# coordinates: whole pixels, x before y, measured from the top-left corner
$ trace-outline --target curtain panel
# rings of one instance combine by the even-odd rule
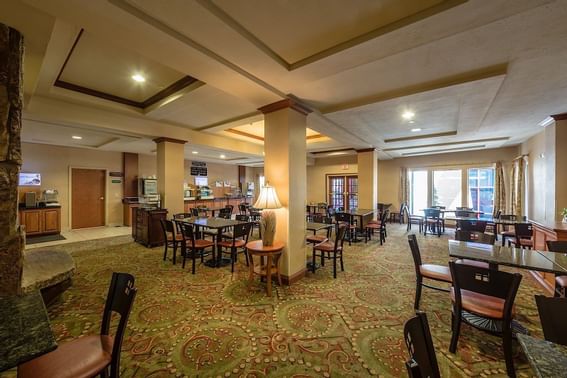
[[[514,159],[512,168],[511,177],[511,213],[519,217],[523,215],[524,211],[523,206],[524,189],[525,181],[525,165],[524,156]]]
[[[408,169],[404,167],[403,166],[400,170],[400,182],[399,199],[400,205],[404,204],[408,205],[410,195],[410,191],[408,175]]]
[[[496,162],[495,171],[494,197],[494,209],[493,211],[496,215],[500,210],[502,213],[506,213],[506,194],[504,178],[504,170],[501,161]]]

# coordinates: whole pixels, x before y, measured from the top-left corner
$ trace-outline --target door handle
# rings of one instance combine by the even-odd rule
[[[104,197],[101,197],[98,199],[103,200],[104,200]]]

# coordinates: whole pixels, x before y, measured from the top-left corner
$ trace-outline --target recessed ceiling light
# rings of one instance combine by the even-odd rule
[[[73,139],[80,140],[83,138],[80,136],[73,135],[72,138]]]
[[[413,120],[409,120],[410,125],[411,124],[415,123],[415,121]]]
[[[145,82],[145,77],[140,74],[133,74],[131,78],[135,81],[139,83]]]
[[[198,154],[198,151],[192,151],[192,154]]]
[[[221,159],[225,159],[227,157],[223,154],[221,154],[220,157]]]
[[[421,128],[415,128],[411,129],[411,132],[418,132],[422,130]]]
[[[407,110],[402,114],[402,118],[404,118],[406,120],[412,120],[414,118],[415,114],[415,113],[409,110]]]

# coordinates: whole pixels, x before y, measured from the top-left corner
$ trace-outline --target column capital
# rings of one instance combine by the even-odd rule
[[[356,152],[358,153],[371,152],[376,151],[376,148],[367,148],[365,149],[357,149]]]
[[[560,113],[562,114],[557,114],[549,116],[552,118],[556,121],[565,120],[567,120],[567,113]]]
[[[187,141],[177,139],[166,137],[159,137],[152,140],[157,144],[164,142],[168,142],[172,143],[183,144],[187,143]]]
[[[272,103],[259,108],[257,109],[264,114],[266,114],[287,108],[290,108],[302,114],[307,115],[312,112],[312,109],[301,103],[295,100],[291,99],[283,99],[283,100]]]

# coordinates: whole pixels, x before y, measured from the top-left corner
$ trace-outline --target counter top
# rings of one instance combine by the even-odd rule
[[[52,209],[60,209],[61,207],[61,205],[51,206],[45,206],[41,207],[39,206],[31,207],[21,206],[24,204],[20,204],[19,209],[20,210],[33,210]]]
[[[529,221],[536,225],[546,229],[552,230],[554,231],[567,232],[567,223],[564,223],[560,221],[545,221],[531,220]]]
[[[567,377],[567,346],[557,344],[540,339],[535,338],[527,335],[517,334],[518,340],[529,361],[532,368],[538,377],[542,378],[547,377]]]

